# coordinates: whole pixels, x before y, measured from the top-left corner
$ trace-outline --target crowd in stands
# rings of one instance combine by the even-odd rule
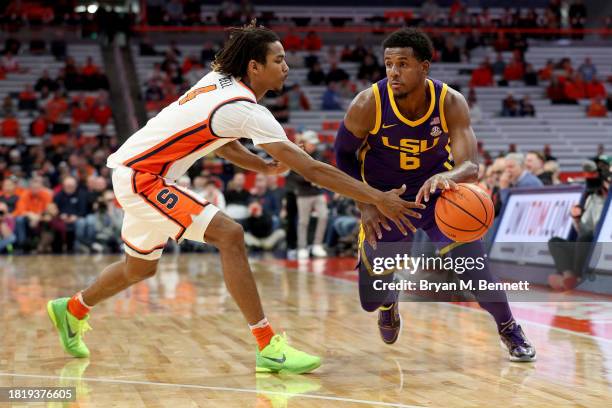
[[[27,51],[17,39],[10,37],[5,42],[0,61],[0,72],[21,73],[28,72],[29,68],[20,66],[18,54],[22,52],[37,55],[50,52],[65,65],[53,76],[45,69],[34,83],[26,83],[21,91],[7,94],[2,100],[0,126],[0,137],[17,139],[22,137],[43,138],[50,138],[55,145],[70,139],[77,143],[85,142],[78,126],[83,123],[97,123],[101,129],[99,137],[105,137],[105,129],[112,119],[112,112],[109,104],[107,91],[109,87],[108,80],[101,67],[95,64],[92,58],[88,57],[82,65],[77,64],[73,57],[67,55],[65,45],[47,50],[44,41],[35,41],[39,46],[33,48],[32,41]],[[28,128],[26,135],[22,133],[17,116],[18,112],[26,113]],[[0,76],[0,81],[5,80],[5,77]]]

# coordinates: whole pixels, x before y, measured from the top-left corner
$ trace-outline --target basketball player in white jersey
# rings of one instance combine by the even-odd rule
[[[297,350],[289,346],[285,337],[274,333],[264,314],[256,286],[248,262],[241,226],[197,194],[174,183],[195,161],[212,152],[245,169],[270,174],[282,173],[291,168],[312,182],[361,202],[373,204],[404,232],[411,226],[408,216],[420,216],[412,209],[425,207],[399,199],[405,188],[384,192],[373,189],[329,165],[316,161],[288,140],[283,129],[267,109],[256,103],[270,90],[281,90],[288,73],[284,50],[276,34],[265,28],[252,25],[232,29],[230,38],[213,62],[213,70],[178,100],[163,110],[130,138],[108,159],[107,165],[113,169],[113,186],[117,199],[125,211],[121,236],[125,244],[125,259],[107,266],[92,285],[70,298],[62,298],[50,301],[47,306],[49,316],[58,330],[63,348],[74,357],[87,357],[90,353],[82,339],[83,333],[90,329],[88,322],[90,308],[134,284],[154,275],[164,246],[169,238],[179,241],[185,239],[210,243],[218,248],[227,288],[245,317],[258,344],[256,356],[256,371],[306,373],[320,366],[320,358]],[[274,158],[274,162],[268,162],[251,153],[239,143],[239,138],[248,138]]]

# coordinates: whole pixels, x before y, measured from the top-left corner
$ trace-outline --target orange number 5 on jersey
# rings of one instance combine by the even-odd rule
[[[190,92],[183,98],[179,101],[179,105],[183,105],[184,103],[188,102],[193,99],[197,96],[203,93],[206,93],[214,90],[218,87],[215,85],[209,85],[209,86],[198,88]]]

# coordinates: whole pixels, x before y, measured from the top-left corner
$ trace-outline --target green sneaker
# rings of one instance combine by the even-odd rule
[[[58,298],[47,303],[47,311],[50,318],[59,333],[60,341],[65,351],[73,356],[78,358],[89,357],[90,353],[82,338],[83,334],[91,328],[87,322],[90,316],[87,316],[81,321],[68,312],[67,304],[70,298]]]
[[[280,373],[287,372],[297,374],[307,373],[316,369],[321,365],[321,361],[320,357],[310,355],[294,348],[288,345],[286,336],[277,334],[271,339],[270,344],[260,351],[258,350],[256,354],[256,372]]]

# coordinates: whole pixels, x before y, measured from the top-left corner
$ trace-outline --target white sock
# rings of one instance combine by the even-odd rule
[[[255,324],[253,325],[249,325],[249,327],[251,330],[259,328],[263,328],[269,325],[267,318],[264,317],[264,318]]]

